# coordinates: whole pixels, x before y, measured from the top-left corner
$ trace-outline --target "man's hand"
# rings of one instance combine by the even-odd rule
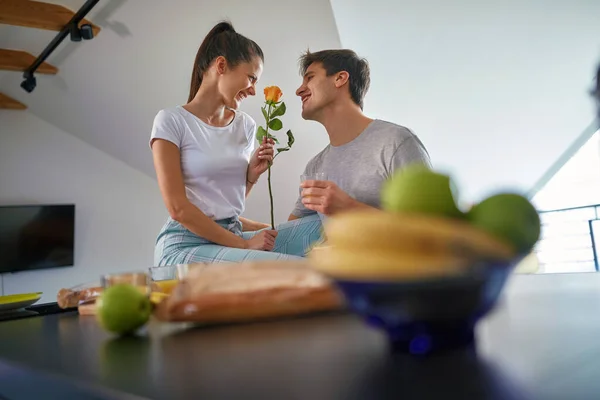
[[[338,212],[360,207],[370,207],[359,202],[351,197],[337,186],[334,182],[328,181],[308,180],[301,183],[302,190],[301,194],[302,198],[302,202],[306,208],[323,214],[328,216],[338,213]]]

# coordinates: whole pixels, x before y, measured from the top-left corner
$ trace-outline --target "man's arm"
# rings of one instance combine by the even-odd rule
[[[372,210],[376,210],[377,208],[361,202],[355,199],[351,198],[352,200],[350,204],[346,207],[345,211],[350,210],[362,210],[360,209],[366,210],[370,209]]]
[[[309,209],[303,204],[302,199],[302,187],[300,187],[298,192],[299,194],[294,207],[288,218],[288,221],[296,220],[316,213],[315,211]],[[309,161],[305,168],[303,172],[304,175],[308,175],[313,169],[315,167],[311,165],[314,159]]]
[[[392,155],[388,169],[390,176],[393,175],[395,171],[414,163],[420,163],[430,168],[431,168],[431,164],[430,157],[423,143],[415,136],[411,136],[403,141],[397,148]]]
[[[288,219],[288,221],[290,221],[302,218],[316,213],[317,212],[306,207],[302,200],[302,189],[299,190],[300,193],[295,205],[295,206]]]

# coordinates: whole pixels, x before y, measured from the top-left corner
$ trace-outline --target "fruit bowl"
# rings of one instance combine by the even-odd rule
[[[427,166],[417,163],[400,168],[383,184],[380,196],[382,209],[369,208],[354,209],[332,215],[324,224],[326,246],[312,248],[308,255],[314,268],[330,278],[345,296],[348,307],[362,317],[368,324],[385,332],[395,350],[420,356],[474,344],[476,323],[496,305],[507,279],[519,262],[531,252],[540,235],[541,224],[538,212],[525,195],[512,192],[501,192],[490,195],[463,212],[457,205],[457,187],[449,175],[432,170]]]
[[[475,324],[494,307],[509,276],[524,256],[508,244],[465,221],[447,217],[392,213],[381,211],[365,211],[348,213],[330,218],[326,223],[327,245],[313,248],[309,255],[313,267],[331,279],[345,297],[348,308],[362,317],[368,325],[380,329],[386,333],[394,350],[417,355],[423,355],[466,346],[474,342]]]
[[[332,280],[344,295],[350,310],[361,316],[369,326],[382,330],[387,336],[394,351],[408,353],[415,355],[426,355],[468,346],[474,343],[474,331],[477,322],[493,309],[498,300],[507,279],[520,259],[509,262],[489,262],[471,266],[460,275],[410,281],[380,280],[363,280],[332,277]]]

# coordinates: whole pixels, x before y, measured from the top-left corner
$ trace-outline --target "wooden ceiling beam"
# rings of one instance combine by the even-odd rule
[[[28,0],[0,0],[0,23],[17,26],[42,29],[56,31],[61,31],[68,23],[75,13],[71,10],[61,5],[41,2]],[[101,28],[84,19],[80,22],[80,26],[84,24],[90,24],[95,37],[99,32]]]
[[[27,109],[27,106],[20,102],[2,93],[0,93],[0,109],[22,110],[23,110]]]
[[[36,57],[29,53],[23,51],[7,49],[0,49],[0,70],[19,71],[24,71],[35,61]],[[58,68],[44,61],[36,71],[37,73],[46,74],[57,74]]]

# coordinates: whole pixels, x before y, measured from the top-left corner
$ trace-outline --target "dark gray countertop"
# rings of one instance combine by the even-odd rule
[[[580,274],[515,276],[497,309],[478,326],[476,348],[423,359],[390,355],[384,336],[367,327],[354,315],[340,314],[318,315],[295,319],[207,328],[153,324],[138,338],[114,338],[100,329],[93,317],[79,317],[76,312],[0,322],[0,360],[45,372],[149,398],[164,399],[217,398],[314,399],[418,399],[441,398],[484,399],[600,399],[600,306],[600,273]]]

